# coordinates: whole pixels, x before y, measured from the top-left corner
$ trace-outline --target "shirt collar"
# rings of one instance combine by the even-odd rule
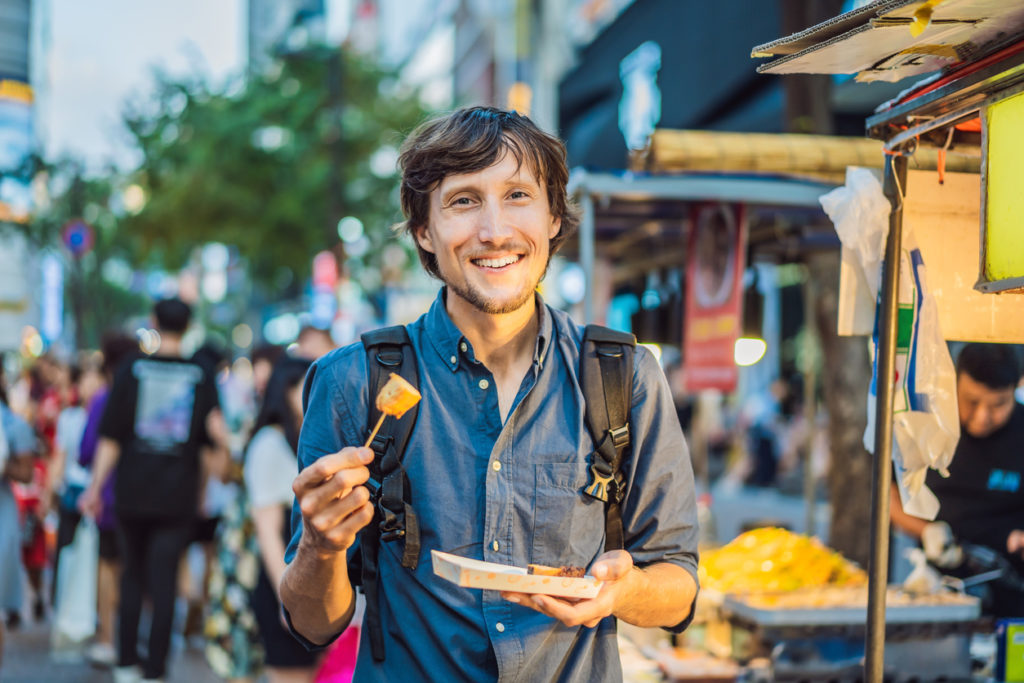
[[[468,341],[451,320],[446,310],[445,299],[447,288],[442,287],[426,315],[424,326],[431,344],[443,363],[454,372],[458,369],[460,355],[465,355],[470,361],[474,359],[473,350]],[[549,349],[553,331],[552,317],[540,294],[535,294],[539,320],[539,330],[533,357],[534,362],[542,365]]]

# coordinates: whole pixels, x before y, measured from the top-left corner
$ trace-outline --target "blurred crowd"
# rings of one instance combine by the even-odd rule
[[[5,634],[21,628],[25,618],[49,623],[52,657],[111,669],[115,681],[163,680],[171,646],[201,648],[213,672],[227,680],[311,681],[350,680],[359,625],[324,655],[310,654],[288,634],[280,616],[277,588],[283,569],[297,465],[295,453],[302,416],[301,391],[310,362],[334,348],[328,331],[306,326],[290,347],[259,345],[247,357],[234,359],[223,349],[207,344],[191,352],[180,343],[191,311],[179,300],[165,300],[154,307],[153,325],[161,343],[153,354],[144,354],[137,338],[114,330],[105,335],[100,348],[64,358],[51,353],[8,365],[7,377],[0,373],[0,548],[0,659]],[[183,395],[192,420],[178,420]],[[179,464],[192,458],[200,467],[194,473]],[[166,502],[186,501],[187,509]]]
[[[190,351],[182,343],[191,312],[182,301],[166,300],[155,304],[152,325],[160,344],[156,350],[117,330],[105,335],[100,348],[63,359],[51,353],[31,360],[0,380],[0,552],[0,606],[6,631],[18,629],[23,618],[48,621],[53,657],[111,669],[115,681],[163,680],[171,645],[202,649],[212,671],[227,680],[311,681],[350,680],[360,630],[357,622],[324,656],[307,653],[282,623],[277,590],[284,568],[297,464],[295,454],[303,415],[302,386],[309,364],[335,347],[328,331],[306,326],[288,348],[262,344],[240,359],[211,343]],[[828,449],[820,416],[810,425],[802,405],[802,388],[798,378],[777,382],[740,400],[715,393],[676,396],[677,412],[692,448],[698,477],[709,487],[718,482],[801,490],[803,454],[809,446],[815,479],[824,477]],[[174,425],[182,371],[193,371],[187,394],[192,423]],[[175,468],[182,459],[194,459],[200,470],[182,479]],[[667,367],[673,388],[681,386],[678,366]],[[163,369],[156,384],[145,384],[156,363]],[[163,452],[175,428],[177,450]]]

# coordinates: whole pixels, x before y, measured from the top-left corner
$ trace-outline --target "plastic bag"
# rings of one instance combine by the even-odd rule
[[[904,590],[915,595],[930,595],[940,592],[943,588],[942,577],[935,569],[930,566],[923,551],[917,548],[911,548],[906,551],[905,555],[912,565],[913,569],[902,584]]]
[[[57,580],[56,605],[52,638],[65,642],[80,643],[93,635],[96,627],[97,571],[99,539],[96,525],[91,519],[83,518],[78,526],[72,543],[61,550]]]
[[[946,477],[960,434],[955,370],[939,326],[937,306],[928,289],[925,265],[910,225],[904,224],[899,266],[897,351],[895,360],[892,455],[903,508],[909,514],[929,520],[934,519],[939,507],[938,500],[924,484],[927,468],[934,468]],[[883,272],[884,249],[889,227],[890,206],[877,179],[869,169],[849,167],[846,185],[820,197],[821,205],[834,223],[843,246],[854,253],[878,305]],[[873,335],[873,363],[864,444],[867,451],[874,452],[875,414],[877,384],[878,314]]]

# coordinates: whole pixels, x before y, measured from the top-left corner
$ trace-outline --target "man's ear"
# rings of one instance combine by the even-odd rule
[[[558,235],[560,231],[561,223],[561,217],[553,217],[551,227],[549,230],[549,239],[552,239]]]
[[[432,243],[432,239],[426,224],[412,227],[412,233],[416,242],[421,248],[430,253],[436,253]]]

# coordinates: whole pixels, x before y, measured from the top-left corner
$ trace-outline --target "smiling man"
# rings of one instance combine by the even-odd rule
[[[586,427],[579,369],[582,330],[563,313],[545,305],[536,291],[551,256],[579,223],[565,191],[568,177],[563,144],[517,113],[473,107],[426,123],[409,136],[400,157],[404,227],[416,242],[424,268],[444,283],[431,309],[407,328],[419,370],[422,401],[402,462],[420,539],[419,564],[411,567],[399,543],[380,543],[376,572],[376,614],[365,623],[355,680],[459,680],[476,681],[621,680],[615,621],[680,631],[689,623],[696,595],[697,533],[692,468],[665,378],[655,359],[642,347],[635,352],[630,418],[631,450],[622,470],[628,483],[622,503],[623,550],[605,551],[605,507],[584,492],[595,444]],[[364,447],[369,401],[367,355],[358,343],[329,354],[315,363],[307,380],[305,419],[299,446],[300,474],[293,486],[297,499],[281,597],[295,633],[311,647],[327,644],[347,626],[355,609],[352,575],[358,577],[359,547],[376,510],[367,484],[372,452]],[[433,548],[504,565],[580,565],[605,582],[596,598],[581,600],[460,588],[434,576],[428,557]],[[379,648],[373,648],[373,621],[379,625]]]

